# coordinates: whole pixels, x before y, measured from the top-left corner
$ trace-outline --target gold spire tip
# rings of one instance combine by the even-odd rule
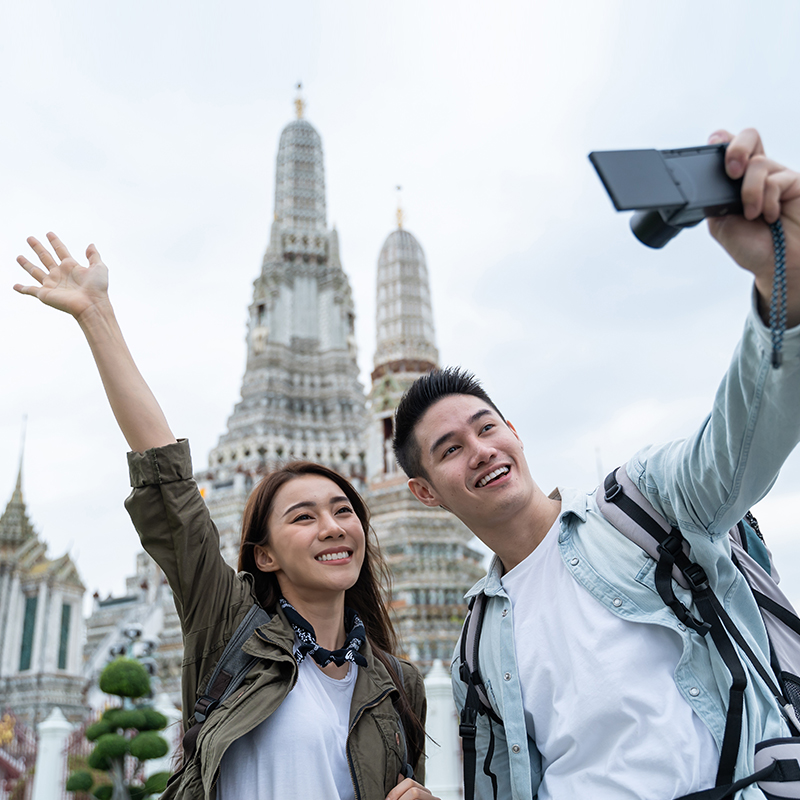
[[[398,229],[402,229],[403,227],[404,215],[401,202],[401,193],[402,187],[397,184],[396,188],[398,195],[398,204],[396,214]]]
[[[294,102],[296,113],[297,119],[302,119],[303,117],[305,106],[305,102],[302,97],[302,83],[298,82],[296,86],[297,92],[297,96]]]

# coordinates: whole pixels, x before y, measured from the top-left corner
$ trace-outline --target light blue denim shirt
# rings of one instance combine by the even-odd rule
[[[770,489],[782,464],[800,438],[800,326],[785,333],[782,368],[772,369],[770,333],[753,308],[747,318],[744,334],[716,396],[712,412],[693,437],[640,451],[628,464],[628,475],[656,509],[680,528],[692,548],[692,558],[704,566],[712,587],[753,648],[769,664],[767,636],[751,592],[731,560],[727,532]],[[655,562],[614,528],[599,512],[595,494],[561,489],[559,549],[568,571],[607,609],[626,620],[668,627],[680,635],[684,648],[674,676],[680,692],[710,730],[719,748],[723,737],[731,675],[705,638],[683,626],[658,596],[654,582]],[[516,665],[511,602],[501,586],[502,566],[495,556],[486,575],[467,594],[468,598],[483,591],[488,599],[480,647],[480,668],[491,702],[504,724],[494,725],[495,749],[490,768],[498,778],[498,798],[535,799],[542,774],[541,757],[526,727]],[[746,711],[735,778],[753,773],[754,746],[762,740],[790,735],[777,705],[757,674],[750,668],[745,700]],[[492,798],[492,785],[482,768],[489,743],[488,718],[482,715],[478,720],[476,798]],[[455,702],[460,713],[466,690],[458,676],[458,651],[452,669]],[[750,787],[738,795],[745,800],[765,797],[757,787]],[[673,582],[674,591],[684,604],[691,605],[691,595]]]

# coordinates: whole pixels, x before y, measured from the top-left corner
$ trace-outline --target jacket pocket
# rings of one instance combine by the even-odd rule
[[[183,766],[169,778],[167,787],[161,796],[162,800],[202,800],[204,794],[198,761],[196,757]]]
[[[387,794],[397,785],[398,776],[405,764],[404,756],[403,737],[400,728],[398,715],[379,713],[371,716],[379,732],[382,754],[375,752],[374,763],[376,771],[382,760],[384,767],[384,789]]]

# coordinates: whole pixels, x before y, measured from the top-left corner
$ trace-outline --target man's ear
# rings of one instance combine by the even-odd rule
[[[511,430],[514,434],[516,438],[520,441],[520,443],[524,450],[524,444],[521,439],[514,426],[511,422],[510,420],[506,420],[506,424]]]
[[[275,572],[279,570],[280,566],[272,553],[266,548],[258,544],[254,549],[254,559],[257,567],[260,571],[267,572]]]
[[[411,492],[420,502],[429,507],[438,507],[440,504],[440,500],[427,480],[420,478],[410,478],[407,484]]]

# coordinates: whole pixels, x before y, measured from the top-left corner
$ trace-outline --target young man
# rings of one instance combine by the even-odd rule
[[[412,386],[396,411],[395,452],[415,495],[424,505],[448,508],[496,553],[487,575],[467,595],[485,594],[487,603],[480,648],[480,669],[490,700],[503,725],[493,724],[494,750],[491,754],[489,718],[478,717],[476,798],[492,798],[493,788],[483,763],[497,776],[497,797],[532,800],[667,800],[714,786],[726,722],[731,675],[712,642],[680,622],[655,590],[654,561],[613,527],[599,511],[595,494],[562,490],[548,497],[532,479],[518,435],[471,376],[455,369],[423,377]],[[679,527],[715,591],[758,655],[769,663],[768,639],[752,596],[730,558],[727,531],[768,491],[784,461],[800,438],[800,186],[800,175],[766,159],[758,133],[749,129],[735,137],[720,131],[710,141],[729,141],[725,167],[732,178],[743,177],[744,216],[709,220],[711,232],[739,265],[755,275],[754,306],[730,368],[719,389],[711,415],[692,438],[640,451],[627,465],[628,477],[658,512]],[[749,669],[735,778],[752,774],[755,744],[790,734],[779,707],[756,673]],[[785,229],[788,284],[787,323],[781,368],[772,368],[768,315],[775,258],[768,224],[780,218]],[[453,679],[457,706],[462,707],[466,689],[455,669]],[[736,796],[749,800],[765,796],[755,784]],[[684,603],[692,603],[689,593],[675,589]]]

